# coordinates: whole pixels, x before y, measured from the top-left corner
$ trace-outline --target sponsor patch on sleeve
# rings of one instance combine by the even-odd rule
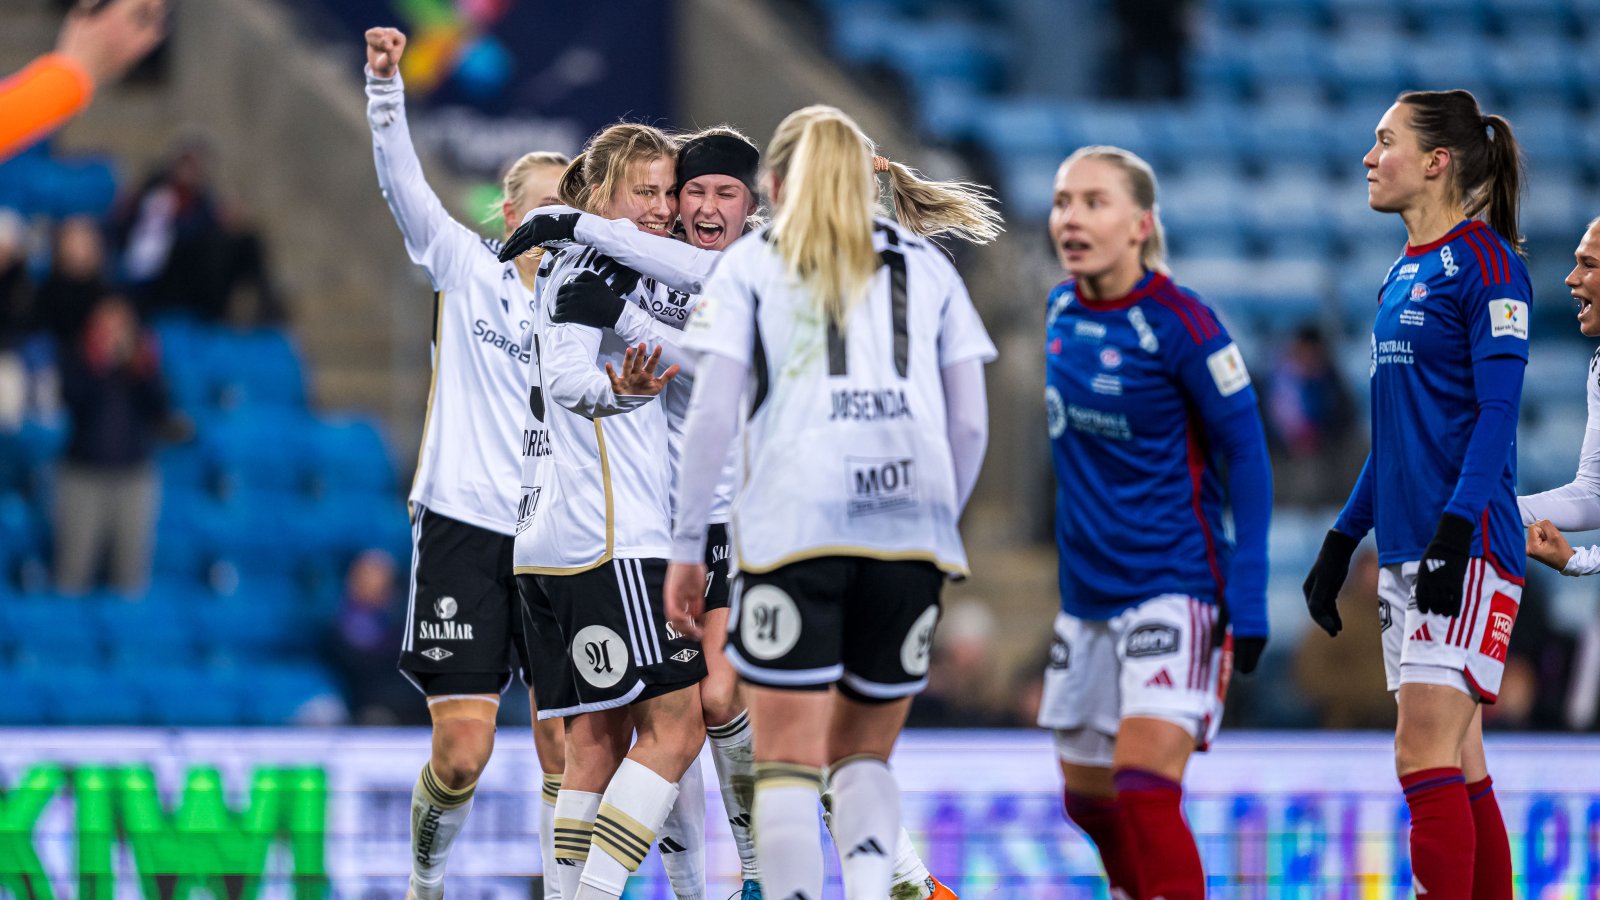
[[[702,295],[693,309],[686,327],[689,332],[702,334],[709,333],[714,327],[717,305],[713,295]]]
[[[1225,397],[1233,395],[1252,383],[1237,345],[1231,342],[1226,346],[1207,357],[1207,366],[1220,394]]]
[[[1489,306],[1492,337],[1509,336],[1524,340],[1529,339],[1529,309],[1526,302],[1508,298],[1491,300]]]

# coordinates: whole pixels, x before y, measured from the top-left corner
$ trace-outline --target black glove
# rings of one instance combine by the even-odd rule
[[[573,241],[580,213],[552,213],[535,215],[523,222],[504,243],[498,255],[499,262],[506,262],[525,253],[534,248],[553,243]]]
[[[551,314],[552,321],[558,323],[572,323],[598,328],[613,327],[625,308],[627,302],[609,287],[601,276],[592,272],[584,272],[559,288]]]
[[[1316,560],[1302,587],[1308,609],[1314,622],[1331,636],[1336,636],[1342,628],[1342,621],[1337,608],[1337,599],[1348,573],[1351,557],[1359,544],[1358,540],[1335,529],[1329,529]]]
[[[1267,637],[1242,637],[1234,636],[1233,641],[1233,670],[1242,674],[1249,674],[1255,670],[1264,651],[1267,641]]]
[[[1460,613],[1474,527],[1472,521],[1449,512],[1442,514],[1433,538],[1424,553],[1418,569],[1415,591],[1417,609],[1421,612],[1453,617]]]

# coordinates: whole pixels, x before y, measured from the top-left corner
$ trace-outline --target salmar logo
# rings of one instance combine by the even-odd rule
[[[117,861],[129,858],[140,895],[147,900],[257,900],[268,876],[289,875],[281,868],[292,859],[293,900],[324,900],[330,895],[325,860],[328,796],[326,772],[321,768],[255,768],[243,808],[232,807],[219,770],[204,765],[188,768],[182,792],[169,810],[152,770],[145,766],[88,766],[71,768],[55,763],[40,763],[26,770],[0,801],[0,889],[14,897],[47,900],[74,895],[81,900],[110,900],[128,897],[127,866]],[[35,834],[43,820],[56,817],[63,806],[70,807],[76,846],[73,853],[50,852],[52,870],[57,872],[64,856],[76,864],[76,885],[47,875]]]

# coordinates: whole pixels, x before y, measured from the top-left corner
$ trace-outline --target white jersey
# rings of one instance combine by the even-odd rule
[[[1564,532],[1593,530],[1600,527],[1600,349],[1591,358],[1587,380],[1587,424],[1575,480],[1567,485],[1534,495],[1518,497],[1523,526],[1547,519]],[[1600,547],[1579,547],[1562,574],[1583,575],[1600,572]]]
[[[619,262],[647,276],[659,279],[666,286],[665,301],[658,297],[625,310],[614,326],[616,333],[631,343],[664,344],[670,349],[681,348],[688,311],[695,306],[698,291],[722,254],[715,251],[701,250],[669,238],[646,234],[625,220],[609,220],[588,214],[581,216],[576,230],[577,236]],[[686,371],[671,382],[662,398],[667,410],[674,493],[682,471],[684,427],[693,385],[693,375]],[[708,520],[711,524],[726,523],[730,518],[736,480],[736,458],[730,451],[718,481]]]
[[[619,372],[628,342],[610,331],[550,321],[555,290],[582,271],[599,272],[632,303],[665,300],[665,288],[620,267],[591,248],[573,245],[555,255],[541,269],[542,295],[534,313],[523,447],[521,490],[514,553],[517,574],[577,574],[616,558],[666,558],[670,540],[671,473],[665,407],[653,398],[616,396],[603,369],[608,361]]]
[[[957,526],[960,505],[947,429],[942,370],[959,362],[994,359],[996,352],[957,272],[939,248],[890,221],[878,220],[873,239],[882,261],[866,297],[849,314],[843,334],[830,325],[805,289],[796,284],[762,228],[737,242],[718,265],[686,330],[688,347],[748,364],[751,380],[745,391],[739,490],[729,531],[739,571],[761,573],[807,558],[844,555],[893,560],[926,560],[953,574],[965,574],[966,557]]]
[[[380,187],[400,228],[409,257],[426,271],[436,292],[432,357],[433,369],[422,444],[410,500],[444,516],[505,535],[513,534],[517,518],[515,484],[519,473],[518,440],[527,398],[524,375],[529,359],[517,338],[531,323],[535,295],[522,284],[514,264],[497,261],[499,246],[451,218],[426,181],[409,135],[401,78],[377,79],[368,72],[368,114]]]

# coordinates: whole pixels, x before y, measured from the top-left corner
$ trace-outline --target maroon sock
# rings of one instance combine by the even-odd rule
[[[1486,776],[1483,780],[1465,785],[1471,807],[1476,839],[1472,892],[1472,900],[1513,900],[1513,871],[1508,836],[1493,788],[1492,778]]]
[[[1137,861],[1139,898],[1161,898],[1165,900],[1204,900],[1206,894],[1205,877],[1197,847],[1181,809],[1182,789],[1180,784],[1148,771],[1121,768],[1114,773],[1118,804],[1135,848],[1129,856]]]
[[[1463,776],[1459,768],[1435,768],[1412,773],[1400,779],[1412,819],[1410,842],[1414,886],[1419,897],[1425,893],[1429,900],[1471,900],[1476,841],[1474,819]]]
[[[1137,870],[1133,863],[1135,857],[1134,846],[1116,800],[1098,798],[1064,791],[1064,808],[1067,818],[1079,827],[1095,845],[1103,862],[1110,888],[1120,889],[1132,898],[1139,898],[1136,880]]]

